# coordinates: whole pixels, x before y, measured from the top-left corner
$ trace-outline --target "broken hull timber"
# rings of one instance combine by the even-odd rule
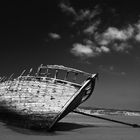
[[[64,117],[70,112],[72,111],[89,97],[93,91],[95,83],[95,80],[97,75],[93,74],[88,77],[81,85],[79,84],[70,82],[65,79],[66,80],[61,80],[56,78],[56,75],[54,78],[45,76],[45,78],[38,75],[34,76],[21,76],[15,79],[6,81],[0,83],[0,104],[9,114],[10,112],[22,120],[26,126],[27,127],[34,127],[32,126],[44,127],[48,129],[50,129],[60,120]],[[51,65],[51,69],[55,68],[55,70],[61,69],[61,67],[56,68]],[[40,72],[39,70],[38,73]]]

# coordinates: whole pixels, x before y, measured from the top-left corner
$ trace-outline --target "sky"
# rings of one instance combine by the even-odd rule
[[[55,64],[62,65],[82,70],[91,73],[99,73],[99,79],[96,83],[95,90],[91,98],[82,105],[85,106],[123,109],[140,110],[140,10],[138,1],[114,0],[55,0],[39,1],[33,0],[7,1],[1,2],[0,15],[0,66],[1,64],[0,72],[0,76],[8,76],[15,72],[15,75],[20,74],[23,70],[32,68],[36,69],[41,64],[47,65],[48,64]]]

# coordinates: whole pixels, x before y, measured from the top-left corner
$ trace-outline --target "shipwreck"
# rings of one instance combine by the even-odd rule
[[[22,118],[27,127],[37,126],[44,127],[50,129],[60,120],[76,108],[82,103],[86,101],[91,95],[94,89],[96,79],[99,74],[92,74],[81,71],[76,69],[70,68],[60,65],[51,65],[43,66],[45,65],[40,65],[37,70],[36,74],[32,74],[32,68],[27,74],[25,69],[16,79],[11,76],[7,79],[5,77],[1,78],[0,83],[0,107],[9,112],[18,116],[18,118]]]

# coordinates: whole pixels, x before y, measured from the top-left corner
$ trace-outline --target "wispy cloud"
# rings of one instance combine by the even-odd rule
[[[57,40],[57,39],[61,39],[61,36],[59,34],[55,33],[50,33],[48,34],[50,38]]]
[[[95,8],[94,6],[92,10],[87,9],[83,10],[82,8],[79,12],[77,12],[75,19],[78,21],[86,20],[90,21],[96,17],[98,15],[99,15],[101,10],[100,10],[99,6],[95,6]]]
[[[77,14],[74,8],[71,6],[62,2],[59,4],[59,5],[62,10],[63,11],[69,14],[71,14],[77,16]]]
[[[100,10],[99,6],[92,7],[94,8],[92,10],[88,9],[81,9],[77,11],[76,11],[74,7],[69,4],[71,3],[67,3],[61,2],[59,5],[59,6],[62,10],[64,12],[68,14],[70,14],[74,16],[75,23],[76,22],[85,20],[89,20],[89,21],[93,19],[94,17],[100,14]]]
[[[93,35],[98,28],[98,24],[99,25],[101,21],[99,20],[98,20],[94,22],[83,30],[83,34],[84,33],[88,35]]]

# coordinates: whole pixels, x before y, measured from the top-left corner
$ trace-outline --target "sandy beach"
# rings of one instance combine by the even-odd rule
[[[0,140],[25,140],[23,139],[30,140],[61,140],[73,140],[71,139],[80,140],[139,140],[140,138],[140,128],[133,128],[129,126],[124,125],[97,119],[85,116],[73,114],[69,114],[69,115],[61,120],[55,127],[53,132],[48,132],[45,130],[30,130],[17,127],[9,125],[7,125],[2,122],[0,122]],[[128,116],[104,116],[110,118],[132,123],[139,123],[140,125],[140,117]]]

